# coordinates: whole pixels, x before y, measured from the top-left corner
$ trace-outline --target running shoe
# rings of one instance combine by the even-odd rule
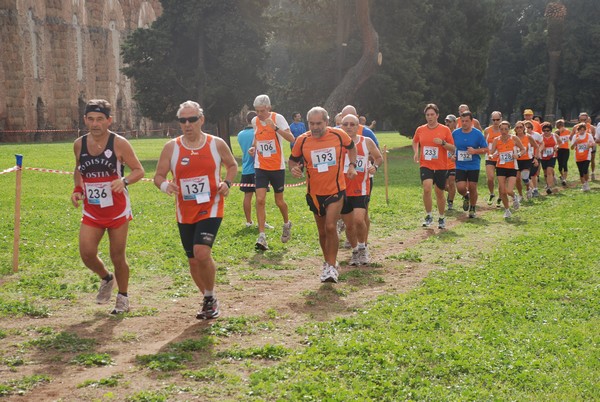
[[[250,222],[246,222],[245,225],[246,228],[251,228],[253,226],[253,222],[251,220]]]
[[[475,208],[476,207],[472,206],[469,211],[469,215],[468,213],[469,218],[474,218],[476,217],[476,213]]]
[[[350,242],[347,240],[345,240],[344,244],[344,248],[346,249],[350,249],[352,247]]]
[[[512,215],[511,211],[509,209],[505,209],[504,214],[504,218],[510,218]]]
[[[112,279],[108,281],[103,279],[100,286],[96,299],[96,304],[107,304],[110,300],[112,295],[112,291],[114,286],[116,282],[115,276],[112,274]]]
[[[450,211],[454,210],[453,203],[454,202],[450,201],[448,203],[447,210]]]
[[[363,248],[359,248],[358,251],[358,257],[360,265],[368,265],[370,262],[370,257],[368,249],[365,247]]]
[[[282,243],[286,243],[290,240],[291,236],[292,221],[288,221],[288,223],[283,224],[283,226],[281,240]]]
[[[338,219],[337,222],[337,231],[338,235],[345,231],[345,225],[343,220],[342,219]]]
[[[551,195],[552,193],[552,189],[548,187],[547,189],[546,187],[546,193],[547,195]]]
[[[351,266],[356,266],[360,265],[359,256],[359,252],[358,250],[354,250],[353,249],[352,254],[349,264]]]
[[[513,199],[513,208],[514,210],[518,210],[520,206],[520,197],[517,195],[515,195]]]
[[[218,317],[220,313],[219,308],[219,304],[217,299],[211,296],[207,296],[209,297],[204,297],[203,302],[202,309],[197,313],[196,318],[200,320],[204,320],[216,318]]]
[[[499,196],[499,198],[497,198],[496,203],[496,208],[500,208],[502,204],[502,200]]]
[[[567,186],[567,181],[563,178],[561,181],[562,186]]]
[[[491,206],[495,197],[495,196],[492,192],[489,196],[487,203],[487,204]]]
[[[265,223],[265,229],[272,229],[270,230],[274,229],[274,226],[271,225],[266,222]]]
[[[527,200],[531,200],[533,196],[532,190],[530,189],[528,189],[526,193],[526,196]]]
[[[468,211],[469,209],[469,193],[467,192],[465,196],[463,198],[463,206],[462,204],[463,211]]]
[[[582,187],[582,191],[586,192],[590,191],[590,187],[589,182],[585,182]]]
[[[338,272],[335,267],[325,263],[323,268],[323,272],[320,278],[321,282],[325,283],[328,282],[333,283],[337,283],[338,281]]]
[[[438,221],[438,229],[445,229],[446,227],[445,222],[445,218],[439,218]]]
[[[256,242],[255,247],[257,250],[261,250],[264,251],[268,250],[268,245],[266,239],[266,235],[263,233],[260,233]]]
[[[115,307],[112,311],[111,314],[119,314],[129,312],[129,302],[128,297],[118,293],[116,299],[116,303]]]
[[[532,197],[539,197],[539,190],[536,188],[534,188],[532,192]]]
[[[423,227],[430,227],[432,225],[433,221],[433,217],[431,215],[427,215],[424,220],[422,224]]]

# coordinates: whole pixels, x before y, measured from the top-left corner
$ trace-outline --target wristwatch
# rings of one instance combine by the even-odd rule
[[[277,126],[275,126],[275,131],[276,133],[279,129],[279,127]]]
[[[229,187],[227,188],[231,188],[232,183],[230,182],[232,181],[227,180],[223,180],[223,182]]]
[[[356,168],[356,163],[355,162],[351,162],[350,161],[349,166],[352,165],[353,165],[354,168]]]
[[[441,145],[444,146],[445,146],[447,142],[444,140],[442,140]]]
[[[127,178],[123,177],[122,180],[126,188],[129,184],[129,180],[128,182]]]

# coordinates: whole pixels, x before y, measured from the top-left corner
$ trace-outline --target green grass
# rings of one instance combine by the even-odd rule
[[[600,400],[596,389],[600,371],[599,324],[600,270],[594,243],[599,236],[600,203],[596,183],[589,195],[573,189],[529,202],[506,223],[497,211],[490,211],[485,217],[467,222],[393,254],[370,269],[344,270],[341,283],[301,290],[300,309],[310,315],[334,308],[344,308],[344,297],[367,287],[385,283],[384,269],[393,264],[401,275],[403,267],[424,264],[439,267],[422,284],[405,295],[389,291],[374,304],[366,300],[353,317],[308,324],[295,332],[305,340],[293,353],[284,346],[214,348],[221,342],[233,340],[244,346],[245,337],[263,337],[277,346],[286,322],[297,317],[280,317],[279,305],[266,305],[254,316],[227,315],[173,342],[156,354],[136,357],[137,365],[160,373],[141,372],[161,378],[151,389],[141,392],[130,384],[122,387],[117,377],[88,383],[85,387],[114,387],[102,397],[139,401],[168,400],[181,392],[204,399],[300,400]],[[43,318],[45,324],[21,329],[0,328],[0,357],[6,370],[18,370],[32,360],[29,353],[93,353],[99,342],[51,323],[52,316],[73,305],[92,305],[100,281],[80,263],[77,237],[81,213],[69,203],[73,177],[25,170],[23,176],[20,264],[17,274],[11,270],[15,173],[0,176],[0,316],[4,321]],[[173,201],[146,181],[130,186],[134,216],[128,241],[128,258],[131,268],[130,292],[134,309],[121,317],[106,317],[82,308],[82,322],[101,319],[118,326],[122,320],[161,316],[163,306],[179,299],[197,295],[181,246],[175,222]],[[212,251],[218,268],[218,288],[248,289],[275,276],[281,281],[288,270],[315,270],[303,262],[320,254],[313,218],[304,201],[304,187],[286,189],[285,196],[294,226],[292,241],[283,245],[277,240],[282,220],[270,194],[267,201],[267,218],[277,229],[268,232],[271,251],[255,254],[256,229],[246,229],[241,208],[242,192],[234,188],[226,203],[226,216]],[[400,243],[418,232],[423,213],[418,166],[412,162],[410,140],[398,134],[379,134],[381,143],[389,146],[389,205],[385,199],[382,168],[376,177],[371,206],[371,239],[391,239]],[[23,153],[25,166],[73,170],[72,144],[0,144],[0,170],[14,165],[13,152]],[[131,141],[151,179],[164,140]],[[0,396],[26,392],[37,384],[50,381],[50,376],[25,377],[0,384]],[[167,384],[178,370],[183,378],[203,384],[190,392]],[[147,336],[124,332],[111,338],[121,343],[144,342]],[[100,244],[100,257],[111,267],[106,238]],[[218,370],[206,365],[207,356],[219,364]],[[479,189],[483,199],[486,194],[482,172]],[[577,171],[571,157],[571,181]],[[463,213],[448,214],[450,223]],[[232,138],[236,157],[240,156],[236,141]],[[212,381],[219,385],[205,391]],[[215,390],[227,382],[226,389]]]
[[[119,385],[119,381],[125,377],[121,374],[117,374],[109,377],[98,380],[97,381],[93,380],[87,380],[82,383],[78,385],[78,388],[93,387],[116,387]]]
[[[515,230],[496,243],[494,252],[482,254],[480,261],[457,266],[453,269],[431,275],[420,288],[406,295],[389,295],[381,298],[363,314],[319,325],[309,333],[309,347],[278,365],[252,375],[252,392],[260,398],[295,400],[313,398],[337,400],[598,400],[597,380],[600,369],[600,333],[596,330],[600,324],[600,263],[585,239],[599,238],[600,231],[593,218],[598,217],[597,202],[590,203],[592,195],[571,192],[566,201],[556,197],[545,202],[544,208],[532,208],[522,219],[527,221],[527,233]],[[431,250],[440,240],[432,239],[421,246]],[[466,223],[459,231],[459,235],[475,229]],[[467,257],[476,251],[464,248]]]
[[[113,364],[114,362],[108,353],[85,353],[83,354],[78,354],[72,359],[72,363],[87,367],[100,366],[104,366]]]

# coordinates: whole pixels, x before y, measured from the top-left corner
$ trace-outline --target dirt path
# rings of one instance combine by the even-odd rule
[[[28,339],[27,334],[34,334],[32,328],[51,327],[59,331],[75,333],[84,338],[94,338],[97,342],[96,353],[109,353],[115,361],[114,365],[96,368],[84,368],[67,362],[77,353],[50,353],[31,346],[24,355],[25,365],[16,367],[14,372],[9,372],[3,364],[0,374],[0,383],[16,378],[37,374],[49,375],[52,381],[38,386],[23,396],[11,396],[5,400],[50,401],[73,401],[102,400],[112,394],[113,400],[123,400],[128,396],[143,390],[159,390],[170,384],[189,387],[191,383],[176,372],[171,376],[149,371],[135,364],[135,356],[167,352],[169,344],[189,339],[199,339],[212,325],[226,323],[231,317],[258,317],[259,322],[275,324],[268,330],[259,329],[258,325],[249,333],[218,337],[218,342],[187,366],[191,369],[202,369],[220,360],[214,353],[236,346],[245,347],[275,344],[294,349],[302,346],[303,339],[295,330],[310,321],[324,321],[353,314],[382,294],[405,292],[414,288],[433,270],[444,268],[431,263],[431,258],[419,263],[387,258],[419,246],[424,240],[439,233],[438,229],[418,229],[394,233],[384,239],[373,239],[371,247],[372,267],[353,268],[342,265],[340,284],[320,284],[318,277],[321,258],[304,259],[294,270],[278,271],[251,271],[273,280],[241,281],[239,272],[228,272],[229,284],[218,286],[222,315],[220,319],[207,322],[196,321],[193,317],[198,297],[189,297],[166,302],[157,296],[164,287],[160,282],[152,285],[142,291],[148,296],[143,305],[158,308],[159,314],[118,319],[106,315],[107,306],[89,306],[89,300],[83,300],[71,305],[60,306],[52,317],[36,320],[28,318],[10,320],[3,328],[21,332],[21,338],[5,338],[9,342]],[[180,400],[207,400],[207,394],[210,400],[235,400],[235,392],[245,388],[240,385],[232,391],[223,385],[203,382],[191,386],[204,389],[200,396],[183,392]],[[252,371],[273,363],[254,360],[250,365],[239,362],[229,362],[218,367],[235,373],[244,381]],[[97,380],[118,374],[124,375],[117,388],[77,387],[86,380]],[[453,215],[459,218],[449,220],[447,231],[466,221],[461,210]],[[341,248],[339,258],[341,262],[347,261],[351,252]],[[480,231],[474,230],[473,239],[463,238],[457,241],[469,242],[475,239]],[[482,218],[490,211],[482,207],[479,213]],[[171,394],[167,400],[179,400]],[[441,250],[432,250],[433,254],[441,254]]]

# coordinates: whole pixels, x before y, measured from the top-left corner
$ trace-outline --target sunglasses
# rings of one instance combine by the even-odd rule
[[[200,118],[199,116],[192,116],[194,117],[182,118],[178,118],[178,120],[181,124],[185,124],[187,122],[193,123],[197,122]]]
[[[342,126],[350,126],[352,127],[358,125],[355,123],[342,123]]]
[[[551,132],[551,130],[549,129],[544,129],[541,131],[546,132]]]

